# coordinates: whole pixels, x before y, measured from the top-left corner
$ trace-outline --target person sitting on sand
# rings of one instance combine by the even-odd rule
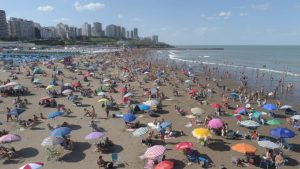
[[[113,142],[107,137],[106,137],[104,142],[104,146],[112,146],[113,144]]]
[[[84,108],[85,113],[84,116],[85,117],[91,117],[92,116],[90,111],[88,109]]]
[[[99,156],[98,161],[97,159],[97,164],[99,168],[100,169],[102,168],[109,169],[113,167],[113,163],[112,162],[104,161],[102,157],[103,156]]]
[[[67,151],[68,150],[72,151],[74,148],[74,143],[70,138],[66,138],[64,142],[64,147]]]

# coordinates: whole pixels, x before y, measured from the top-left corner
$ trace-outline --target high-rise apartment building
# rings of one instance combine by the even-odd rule
[[[152,37],[152,41],[155,43],[158,43],[158,35],[153,35]]]
[[[82,34],[80,35],[87,37],[91,37],[91,33],[92,33],[91,29],[91,25],[87,23],[84,23],[82,26]]]
[[[94,22],[93,24],[92,31],[92,36],[95,37],[101,37],[102,35],[102,24],[98,22]]]
[[[138,28],[134,28],[133,31],[133,39],[139,39],[138,32]]]
[[[34,22],[28,20],[16,18],[10,18],[9,22],[8,20],[9,33],[12,38],[17,38],[21,40],[31,40],[35,38],[35,31]]]
[[[4,10],[0,10],[0,38],[3,38],[8,37],[8,27],[6,18],[6,14]]]

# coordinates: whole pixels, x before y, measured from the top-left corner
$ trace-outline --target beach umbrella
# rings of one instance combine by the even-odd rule
[[[133,94],[129,92],[130,93],[126,93],[123,97],[129,97],[133,95]]]
[[[235,99],[238,98],[239,98],[239,94],[238,94],[234,92],[229,94],[230,97]]]
[[[174,165],[174,162],[165,160],[166,161],[160,161],[162,162],[158,163],[154,169],[173,169]]]
[[[289,105],[285,105],[279,108],[282,110],[289,109],[290,109],[294,106]]]
[[[260,140],[262,141],[258,141],[258,145],[265,148],[269,149],[273,149],[271,150],[275,149],[279,149],[281,147],[280,144],[278,144],[268,140]]]
[[[9,87],[10,87],[18,85],[20,83],[15,82],[12,82],[8,83],[4,86]]]
[[[192,114],[196,115],[200,115],[205,114],[205,111],[201,108],[200,108],[194,107],[196,108],[191,108],[191,110]]]
[[[87,71],[83,73],[84,77],[90,77],[91,76],[90,72]]]
[[[241,121],[241,125],[247,127],[252,127],[253,128],[258,127],[261,125],[255,121],[251,120],[243,120],[245,121]]]
[[[96,95],[100,96],[104,96],[107,95],[103,92],[100,92]]]
[[[85,136],[86,141],[87,140],[91,140],[100,138],[104,136],[106,134],[103,132],[91,132],[91,133]]]
[[[41,145],[45,147],[48,146],[52,146],[60,144],[64,142],[64,138],[63,137],[55,136],[49,136],[47,137],[42,141]]]
[[[20,169],[41,169],[44,165],[44,163],[38,162],[34,162],[32,163],[28,163],[19,168]]]
[[[69,87],[73,86],[69,83],[65,83],[64,86]]]
[[[244,106],[248,109],[251,108],[251,104],[248,103]]]
[[[144,104],[152,107],[155,106],[156,106],[160,103],[156,100],[149,100],[143,103]]]
[[[172,123],[167,121],[164,122],[159,125],[159,128],[164,129],[168,128],[172,126]]]
[[[277,110],[277,106],[273,104],[266,104],[262,107],[266,110],[270,110],[269,111],[273,110]]]
[[[21,137],[19,135],[13,134],[7,134],[0,137],[0,143],[7,143],[19,141],[21,140]]]
[[[175,149],[177,150],[181,150],[189,148],[192,148],[193,146],[194,145],[190,142],[181,142],[177,144],[176,145]]]
[[[53,90],[54,89],[54,85],[48,85],[46,88],[46,90]]]
[[[255,153],[257,149],[253,146],[249,144],[243,143],[239,143],[234,145],[230,148],[233,150],[241,153],[247,154],[245,153]]]
[[[192,88],[189,90],[189,94],[194,94],[198,92],[198,89],[194,88]]]
[[[276,138],[291,138],[295,136],[296,134],[294,132],[287,128],[274,128],[270,130],[270,135]]]
[[[185,83],[190,83],[192,81],[190,80],[185,80]]]
[[[254,112],[252,115],[253,118],[259,119],[262,114],[261,112]]]
[[[62,94],[65,95],[69,95],[73,92],[72,91],[71,89],[67,89],[63,91]]]
[[[55,111],[55,112],[50,113],[48,116],[49,119],[54,119],[55,117],[64,115],[64,112]]]
[[[19,84],[13,87],[14,90],[20,90],[24,88],[25,87]]]
[[[153,146],[147,149],[145,153],[144,152],[144,157],[150,159],[154,159],[159,156],[163,155],[166,149],[164,146],[160,145],[156,145],[154,146]]]
[[[140,108],[139,109],[143,111],[148,110],[150,110],[151,107],[145,104],[141,104],[137,106]]]
[[[110,81],[111,80],[107,78],[102,81],[105,83]]]
[[[20,108],[16,108],[12,110],[7,114],[18,116],[27,110],[25,109]]]
[[[215,118],[211,119],[208,123],[208,127],[214,129],[218,129],[223,127],[224,125],[224,124],[223,120],[222,120],[218,118]]]
[[[41,84],[42,83],[40,79],[34,79],[33,83],[36,84]]]
[[[123,116],[123,120],[126,122],[131,122],[135,120],[136,118],[137,117],[133,114],[127,113],[129,114],[124,114]]]
[[[235,114],[244,114],[242,115],[246,114],[246,108],[244,107],[240,107],[235,110],[234,111]]]
[[[78,81],[74,81],[73,83],[72,81],[72,86],[75,87],[81,87],[81,83]]]
[[[266,123],[269,125],[279,125],[283,123],[279,120],[277,119],[270,119],[272,120],[268,120]]]
[[[120,87],[118,91],[122,93],[128,92],[126,91],[128,90],[124,87]]]
[[[108,102],[109,100],[105,98],[101,98],[103,99],[98,100],[98,102]]]
[[[133,132],[133,134],[135,137],[139,137],[144,135],[149,131],[148,127],[141,127],[137,129]]]
[[[214,108],[221,108],[222,106],[221,105],[217,103],[213,103],[211,106]]]
[[[209,137],[211,137],[211,133],[209,129],[205,128],[197,128],[192,131],[193,136],[197,138],[198,139]]]
[[[59,127],[53,130],[52,131],[50,134],[52,136],[58,136],[62,137],[71,133],[72,130],[70,128],[66,127]]]
[[[300,115],[295,115],[291,117],[293,120],[300,120]]]
[[[43,73],[41,68],[37,67],[35,67],[34,71],[33,69],[33,74],[42,74]]]

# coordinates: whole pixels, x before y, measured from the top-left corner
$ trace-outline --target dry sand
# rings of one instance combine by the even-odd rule
[[[70,108],[73,112],[70,117],[59,117],[55,119],[47,119],[42,123],[32,128],[21,131],[19,126],[14,122],[10,122],[6,123],[5,107],[12,107],[12,101],[13,97],[3,97],[1,105],[0,118],[3,123],[0,128],[8,130],[14,134],[19,134],[23,141],[5,144],[6,147],[14,146],[18,154],[23,157],[19,160],[6,161],[1,160],[0,169],[9,169],[18,168],[29,162],[45,162],[44,169],[54,169],[58,168],[69,169],[97,169],[96,160],[101,153],[93,152],[95,148],[94,141],[88,141],[83,138],[93,130],[88,126],[90,122],[90,117],[83,117],[83,108],[74,106],[64,97],[56,99],[58,103],[64,104],[68,108]],[[167,149],[166,153],[166,159],[173,159],[175,162],[175,168],[185,168],[190,169],[197,168],[201,168],[199,164],[188,165],[186,158],[182,153],[174,150],[176,143],[183,141],[191,141],[199,152],[206,155],[213,163],[212,168],[218,168],[222,163],[230,169],[236,168],[231,162],[231,156],[242,156],[242,154],[230,150],[230,146],[236,143],[244,142],[253,145],[258,148],[257,154],[264,154],[265,149],[258,146],[257,141],[243,140],[227,140],[217,136],[213,136],[213,139],[220,140],[209,146],[204,147],[199,145],[196,138],[192,137],[191,130],[200,126],[194,126],[191,128],[184,127],[190,120],[177,114],[174,110],[174,105],[178,105],[188,111],[193,107],[200,107],[211,113],[215,110],[208,104],[216,102],[221,103],[220,92],[217,88],[213,97],[207,99],[208,105],[200,105],[197,101],[190,99],[187,93],[183,91],[183,86],[181,83],[181,92],[182,96],[176,97],[174,101],[163,101],[163,108],[167,113],[162,115],[166,121],[173,121],[173,130],[183,130],[188,136],[179,137],[175,139],[166,139],[166,145]],[[132,132],[126,131],[123,120],[116,118],[112,118],[106,119],[105,111],[97,101],[99,97],[95,96],[92,98],[83,98],[82,103],[96,106],[95,107],[100,124],[106,131],[107,135],[117,146],[113,148],[115,152],[119,153],[119,158],[121,162],[126,162],[124,168],[133,169],[142,169],[147,161],[138,158],[146,151],[147,147],[141,144],[141,138],[133,137]],[[44,147],[40,146],[42,141],[50,132],[47,127],[47,123],[53,125],[60,124],[65,121],[70,123],[73,130],[71,134],[71,138],[75,143],[75,148],[73,152],[65,151],[61,161],[47,161],[47,154]],[[35,88],[28,78],[25,77],[25,73],[17,76],[20,78],[16,81],[29,88],[33,95],[26,97],[31,104],[27,106],[29,108],[21,115],[21,119],[26,119],[31,118],[34,114],[39,115],[40,111],[46,116],[51,112],[56,111],[56,108],[44,108],[38,104],[40,98],[47,95],[45,89],[39,88]],[[300,147],[299,142],[300,136],[298,135],[288,141],[295,146],[289,151],[284,151],[284,154],[288,156],[289,162],[284,168],[289,169],[299,168],[300,155],[299,157]],[[239,130],[243,132],[247,132],[247,128],[237,127],[236,120],[232,117],[222,117],[229,125],[229,129]],[[138,99],[145,100],[148,98],[142,97],[143,91],[137,82],[130,82],[130,85],[134,87],[134,92]],[[40,65],[43,70],[47,71],[50,77],[39,77],[46,86],[50,83],[52,70]],[[64,69],[62,64],[56,63],[57,67],[62,69],[66,77],[76,76],[81,79],[83,77]],[[171,86],[160,86],[160,90],[164,92],[167,97],[173,97]],[[275,126],[263,126],[258,128],[258,132],[264,135],[268,135],[268,131]],[[142,123],[147,124],[155,119],[146,115],[137,119]],[[92,90],[99,87],[99,79],[89,78]],[[9,73],[2,71],[0,75],[2,82],[8,78]],[[122,97],[120,93],[108,94],[112,96],[118,101]],[[111,154],[102,154],[105,160],[111,160]],[[116,71],[116,68],[109,68],[104,74]],[[65,83],[71,83],[72,79],[64,78]],[[146,87],[152,87],[152,82],[143,84]],[[121,112],[126,113],[128,109],[121,109]],[[259,167],[250,166],[246,168],[254,169]],[[141,82],[144,75],[139,76]],[[202,78],[203,82],[214,84],[211,82],[207,82]],[[232,105],[241,104],[242,103],[233,103]],[[284,114],[282,111],[277,113]],[[99,56],[98,60],[103,58]],[[300,132],[294,130],[297,134]],[[88,83],[81,82],[85,85]]]

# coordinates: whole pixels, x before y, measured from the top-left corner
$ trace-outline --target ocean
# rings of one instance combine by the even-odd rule
[[[294,84],[293,90],[286,92],[280,92],[280,98],[291,104],[300,104],[300,46],[179,46],[173,49],[156,51],[155,56],[169,60],[169,62],[176,62],[190,69],[196,70],[200,70],[202,65],[206,65],[213,68],[217,67],[220,71],[229,71],[233,75],[231,80],[239,81],[240,72],[245,72],[248,78],[248,83],[250,87],[258,90],[262,86],[269,91],[274,91],[280,79],[283,79],[285,85],[283,90],[285,90],[288,83]]]

